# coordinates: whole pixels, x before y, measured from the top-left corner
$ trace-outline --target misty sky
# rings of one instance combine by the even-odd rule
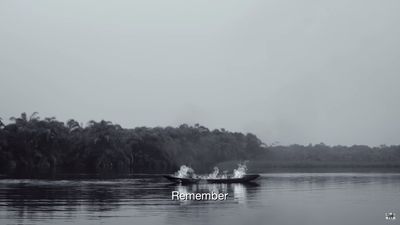
[[[298,144],[318,143],[351,145],[356,144],[400,144],[400,1],[396,0],[330,0],[271,0],[219,0],[215,1],[191,0],[102,1],[98,0],[32,1],[1,0],[0,7],[0,116],[4,119],[24,113],[39,112],[41,117],[53,116],[64,121],[72,117],[80,121],[107,119],[126,127],[147,126],[176,126],[183,123],[199,123],[208,127],[254,133],[268,144],[277,141],[283,144]]]

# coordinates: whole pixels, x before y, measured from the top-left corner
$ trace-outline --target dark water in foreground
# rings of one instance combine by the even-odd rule
[[[171,185],[162,178],[153,176],[128,176],[123,179],[90,179],[86,178],[57,180],[32,180],[0,179],[0,224],[86,224],[138,224],[142,225],[173,224],[234,224],[269,224],[280,225],[294,224],[298,225],[321,224],[326,225],[357,224],[361,225],[400,224],[400,173],[277,173],[275,174],[265,174],[254,184],[209,185],[205,184],[187,186]],[[195,202],[191,201],[170,201],[171,193],[174,189],[183,192],[219,191],[229,193],[228,200],[220,202],[210,201]],[[398,219],[393,221],[385,221],[385,212],[395,212]]]

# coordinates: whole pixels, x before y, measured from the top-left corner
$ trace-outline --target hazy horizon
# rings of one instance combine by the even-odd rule
[[[108,120],[127,128],[142,126],[177,126],[184,123],[193,124],[198,123],[211,129],[222,128],[232,131],[255,133],[264,143],[296,144],[323,143],[331,145],[365,144],[370,146],[399,144],[400,116],[400,26],[400,2],[396,1],[288,1],[184,1],[180,0],[164,1],[157,0],[143,1],[40,1],[28,2],[6,0],[0,3],[0,98],[1,106],[0,115],[7,123],[9,117],[37,111],[42,118],[54,116],[62,122],[72,118],[84,123],[90,120]]]

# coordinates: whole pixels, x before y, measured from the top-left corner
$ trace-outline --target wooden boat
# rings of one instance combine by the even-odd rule
[[[209,183],[244,183],[252,181],[258,178],[261,175],[255,174],[251,174],[247,175],[242,176],[244,177],[239,178],[235,178],[215,179],[207,179],[205,180]]]
[[[165,178],[173,182],[178,183],[187,184],[191,184],[198,183],[203,181],[209,183],[244,183],[252,181],[258,178],[261,175],[256,174],[252,174],[250,175],[244,175],[243,177],[239,178],[234,178],[230,177],[226,178],[206,179],[196,178],[182,178],[171,175],[164,175]]]

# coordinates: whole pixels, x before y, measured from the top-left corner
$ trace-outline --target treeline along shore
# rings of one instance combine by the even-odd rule
[[[86,173],[104,171],[149,172],[158,172],[165,173],[175,171],[183,164],[189,165],[197,171],[204,172],[212,171],[213,166],[226,162],[250,160],[258,170],[267,170],[271,168],[298,167],[369,167],[400,168],[400,146],[388,146],[372,147],[360,145],[348,146],[329,146],[322,144],[304,146],[300,145],[280,146],[268,146],[264,144],[253,134],[246,134],[218,129],[211,130],[198,124],[191,126],[184,124],[178,127],[139,127],[131,129],[127,129],[108,121],[89,121],[84,127],[77,121],[72,119],[65,122],[58,121],[54,117],[41,119],[36,112],[29,116],[24,112],[20,116],[11,118],[8,124],[0,119],[0,173],[8,173],[18,171],[36,171],[43,172],[54,171]]]

